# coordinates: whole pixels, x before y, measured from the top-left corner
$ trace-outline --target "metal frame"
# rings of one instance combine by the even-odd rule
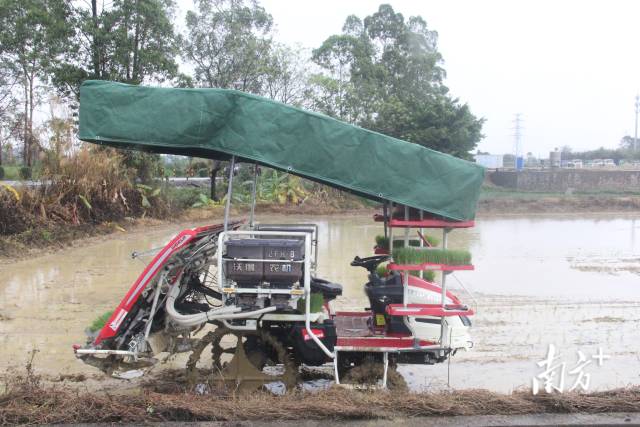
[[[255,210],[257,193],[256,195],[257,189],[258,164],[256,162],[254,165],[254,172],[252,188],[252,200],[250,214],[249,227],[252,228],[254,227]]]
[[[235,165],[235,156],[231,156],[230,169],[228,183],[227,193],[225,206],[224,217],[224,229],[225,233],[228,229],[228,225],[230,209],[232,193],[233,189],[233,180]]]
[[[426,348],[419,346],[419,339],[409,321],[409,317],[416,317],[414,316],[403,316],[403,321],[411,333],[414,338],[414,348],[407,351],[422,349],[430,349],[439,350],[442,356],[445,350],[450,350],[450,347],[445,347],[446,338],[450,335],[448,332],[449,327],[445,317],[441,316],[441,329],[439,345]],[[390,202],[390,211],[387,216],[386,202],[384,205],[384,210],[383,214],[385,235],[388,228],[389,240],[389,254],[392,255],[393,241],[393,227],[390,223],[390,219],[393,219],[393,202]],[[410,270],[402,270],[403,278],[402,282],[403,286],[403,306],[408,307],[408,296],[409,280]],[[446,294],[447,290],[446,285],[446,278],[450,271],[442,271],[441,290],[441,304],[444,310],[446,303]],[[443,227],[442,249],[447,249],[447,237],[452,228]],[[413,227],[404,227],[404,243],[405,247],[409,247],[409,229]],[[409,207],[404,205],[404,220],[408,222],[410,218],[409,211]],[[424,217],[424,213],[421,209],[420,214],[421,221]],[[424,227],[419,227],[420,233],[423,234]],[[420,239],[420,247],[423,247],[422,239]],[[422,270],[420,276],[422,278]]]
[[[317,224],[309,223],[283,224],[285,223],[266,223],[262,224],[258,223],[250,228],[259,230],[261,226],[289,228],[293,231],[297,229],[305,228],[309,228],[311,227],[315,230],[312,234],[312,250],[313,256],[312,267],[312,271],[316,270],[318,263],[318,238],[319,228]]]
[[[228,298],[227,295],[231,293],[244,292],[246,288],[238,288],[232,283],[228,286],[228,279],[226,279],[224,261],[230,258],[223,258],[224,246],[226,241],[232,236],[281,236],[304,237],[305,243],[304,269],[304,278],[303,280],[304,290],[302,294],[305,298],[305,311],[304,315],[305,327],[308,334],[327,356],[333,359],[335,356],[322,342],[311,329],[312,315],[316,314],[310,312],[311,294],[310,284],[311,280],[311,258],[309,255],[311,252],[311,237],[309,233],[303,232],[290,232],[268,231],[248,230],[224,231],[218,237],[218,248],[217,259],[218,267],[217,271],[218,279],[218,286],[223,289],[222,295],[222,303],[225,304]],[[295,288],[291,289],[278,289],[278,290],[255,288],[249,288],[252,292],[270,294],[287,294],[296,296],[300,296],[299,289]],[[245,329],[245,327],[234,325],[230,325],[227,321],[222,322],[231,329]],[[272,262],[278,260],[260,259],[255,259],[252,261],[261,262]],[[255,330],[258,324],[250,326],[250,330]],[[234,292],[226,292],[224,289],[232,288]],[[281,320],[285,320],[284,316],[289,316],[280,314]],[[255,319],[250,316],[246,319],[251,320]],[[299,320],[294,317],[292,321]],[[319,317],[315,315],[315,320]]]
[[[233,178],[236,158],[232,155],[230,163],[229,179],[224,217],[224,230],[218,237],[218,250],[217,255],[218,267],[217,271],[218,279],[218,285],[221,289],[225,289],[223,254],[224,243],[229,236],[240,235],[247,235],[251,236],[260,235],[304,237],[305,241],[304,274],[304,285],[305,309],[304,318],[306,331],[313,340],[323,351],[327,356],[333,359],[335,356],[321,341],[313,332],[310,325],[311,321],[312,313],[310,313],[311,292],[310,287],[312,262],[310,255],[312,252],[312,236],[305,232],[275,232],[251,230],[242,231],[238,230],[234,231],[228,231],[228,225],[231,201],[233,189]],[[257,175],[258,167],[256,162],[254,169],[254,179],[252,199],[251,218],[251,226],[253,226],[253,222],[255,211],[256,195]],[[240,327],[229,324],[226,320],[221,320],[225,325],[231,329],[248,329],[255,330],[258,324],[247,327]],[[222,299],[223,305],[226,301],[227,297],[227,292],[222,292]],[[290,291],[284,291],[291,295],[298,294]],[[266,260],[255,260],[273,262],[274,260]],[[249,317],[246,320],[254,320]],[[317,257],[317,249],[315,253]]]

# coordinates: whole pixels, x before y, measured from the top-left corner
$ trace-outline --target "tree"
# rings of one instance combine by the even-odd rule
[[[51,96],[49,100],[49,119],[41,126],[41,132],[48,143],[43,163],[46,169],[48,174],[58,174],[61,170],[61,160],[65,154],[71,151],[73,147],[75,130],[75,124],[69,106],[62,102],[61,98],[57,96]]]
[[[273,44],[270,55],[267,57],[266,66],[262,78],[263,84],[262,95],[274,100],[287,104],[301,107],[306,106],[305,102],[308,98],[308,92],[309,88],[307,76],[309,72],[306,59],[301,49],[293,49],[287,46],[280,44]]]
[[[184,58],[194,65],[194,79],[197,85],[203,86],[234,89],[259,94],[262,90],[262,76],[267,65],[271,44],[272,17],[254,0],[194,0],[196,11],[188,11],[186,18],[187,32],[183,42]]]
[[[626,135],[621,139],[620,144],[620,148],[623,150],[629,150],[631,151],[636,149],[636,142],[634,138],[628,135]]]
[[[193,83],[198,86],[236,89],[261,95],[264,85],[264,74],[268,67],[274,65],[268,61],[272,44],[271,35],[273,19],[255,0],[194,0],[196,11],[188,11],[186,18],[186,33],[183,39],[184,58],[194,66]],[[217,200],[216,187],[217,174],[223,169],[223,162],[214,160],[211,170],[211,199]]]
[[[12,64],[0,58],[0,165],[3,165],[3,154],[6,136],[13,133],[12,119],[14,116],[13,112],[17,106],[18,101],[15,95],[15,90],[19,83],[17,77],[17,73]]]
[[[73,10],[72,22],[75,29],[73,41],[65,53],[64,60],[55,67],[53,82],[60,92],[75,99],[79,96],[79,88],[82,82],[87,79],[112,80],[131,84],[138,84],[150,81],[160,82],[174,78],[180,86],[185,79],[178,71],[178,66],[176,61],[179,39],[172,24],[175,5],[173,0],[118,0],[108,3],[91,0],[90,4],[77,2]],[[125,166],[135,169],[137,178],[144,182],[150,180],[158,169],[160,159],[158,155],[131,151],[125,151],[122,156]]]
[[[323,72],[313,77],[315,101],[314,106],[319,111],[379,132],[461,157],[468,158],[482,137],[481,132],[483,120],[475,118],[466,105],[451,97],[443,81],[445,75],[440,54],[437,49],[437,33],[428,29],[426,22],[420,17],[411,17],[407,20],[388,5],[381,5],[376,13],[361,20],[355,16],[348,16],[341,34],[331,36],[317,49],[313,51],[313,59]]]
[[[115,0],[107,6],[96,0],[91,0],[90,9],[86,3],[78,3],[73,10],[73,24],[76,30],[72,45],[67,49],[64,62],[56,66],[54,84],[64,92],[69,91],[78,95],[80,84],[86,79],[110,80],[133,84],[139,84],[149,80],[162,81],[179,77],[178,68],[175,58],[178,52],[178,38],[172,23],[175,5],[173,0]]]
[[[23,160],[27,166],[31,166],[32,160],[32,148],[35,143],[35,138],[33,130],[33,114],[38,101],[38,85],[48,80],[50,69],[66,46],[71,32],[67,20],[70,13],[69,4],[62,0],[1,0],[0,5],[0,54],[3,62],[6,61],[14,65],[13,70],[21,85],[23,100]]]

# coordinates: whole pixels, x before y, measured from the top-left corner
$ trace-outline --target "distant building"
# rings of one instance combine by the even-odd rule
[[[550,160],[550,166],[553,168],[557,168],[561,167],[561,154],[562,154],[556,147],[555,151],[550,152],[549,158]]]
[[[474,157],[476,163],[486,168],[490,169],[494,169],[503,168],[503,155],[480,154],[476,154]]]

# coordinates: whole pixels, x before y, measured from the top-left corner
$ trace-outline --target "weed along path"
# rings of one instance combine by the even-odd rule
[[[577,375],[569,375],[581,352],[590,362],[582,371],[589,375],[589,390],[595,390],[640,384],[640,356],[637,350],[640,334],[640,219],[630,216],[610,217],[602,215],[567,218],[559,216],[479,218],[476,228],[453,233],[448,246],[472,251],[475,272],[458,272],[454,274],[475,296],[475,302],[458,288],[456,279],[449,280],[464,301],[476,306],[477,314],[472,318],[474,347],[470,352],[456,354],[449,363],[430,366],[401,366],[400,370],[414,391],[446,389],[448,383],[455,389],[483,388],[503,392],[531,386],[532,378],[544,371],[536,364],[545,358],[550,345],[555,346],[560,361],[566,364],[566,390],[574,385]],[[102,387],[118,380],[104,378],[102,373],[75,360],[70,346],[84,341],[84,329],[101,313],[113,309],[144,267],[143,263],[130,257],[133,251],[145,251],[162,245],[181,229],[195,224],[171,224],[98,238],[90,244],[0,266],[0,371],[23,369],[31,351],[37,349],[34,363],[37,371],[52,379],[83,380],[88,387]],[[337,303],[339,309],[360,310],[367,306],[363,286],[367,279],[365,270],[348,266],[355,255],[371,256],[376,236],[382,232],[381,225],[372,223],[370,216],[337,215],[329,217],[271,216],[260,217],[263,222],[316,222],[319,226],[319,276],[344,284],[344,293]],[[623,260],[625,268],[602,269],[603,260]],[[177,357],[165,366],[177,367],[185,362]],[[601,350],[606,357],[600,361],[594,358]]]

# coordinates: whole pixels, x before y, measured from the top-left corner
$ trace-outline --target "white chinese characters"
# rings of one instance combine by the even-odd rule
[[[548,348],[547,355],[545,359],[536,364],[545,370],[533,378],[532,390],[534,395],[538,394],[541,388],[548,393],[555,391],[561,393],[565,391],[565,383],[567,375],[573,377],[574,381],[568,391],[573,391],[579,388],[584,391],[588,391],[591,375],[585,368],[589,365],[596,361],[599,367],[603,366],[605,360],[611,357],[604,354],[602,348],[598,348],[598,352],[590,357],[589,357],[579,350],[577,352],[577,361],[574,367],[567,372],[567,364],[556,351],[556,345],[550,344]]]

